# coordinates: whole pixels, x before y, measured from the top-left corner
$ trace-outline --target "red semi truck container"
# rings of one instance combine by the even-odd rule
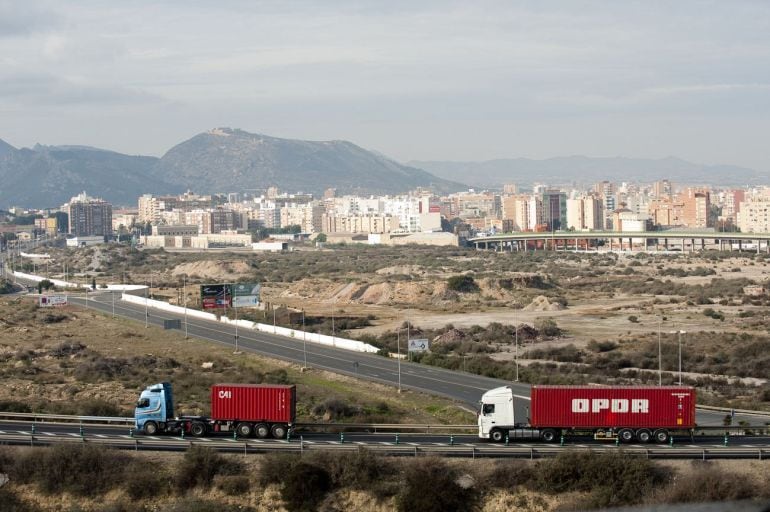
[[[161,432],[185,432],[197,437],[213,432],[235,432],[242,437],[256,436],[262,438],[284,438],[295,423],[296,411],[296,387],[291,385],[233,384],[216,384],[211,387],[211,417],[187,416],[175,417],[173,395],[170,383],[161,383],[147,387],[141,394],[135,410],[135,424],[137,429],[149,435]]]
[[[500,441],[507,436],[528,438],[537,437],[552,442],[562,435],[572,433],[592,433],[596,438],[617,439],[623,442],[667,442],[672,431],[683,431],[695,428],[695,389],[691,387],[653,387],[649,386],[629,387],[583,386],[532,386],[529,423],[517,423],[514,418],[513,395],[510,387],[497,388],[484,393],[479,418],[479,437]]]

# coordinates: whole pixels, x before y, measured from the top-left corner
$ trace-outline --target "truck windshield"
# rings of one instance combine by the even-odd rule
[[[138,401],[136,405],[137,408],[145,408],[149,406],[150,404],[150,402],[148,398],[143,398]]]

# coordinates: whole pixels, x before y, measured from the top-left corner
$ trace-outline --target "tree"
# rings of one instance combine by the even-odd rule
[[[320,233],[315,239],[316,242],[323,243],[327,242],[327,235],[324,233]]]
[[[42,294],[43,289],[48,290],[53,287],[54,287],[54,283],[47,279],[44,279],[39,282],[38,283],[38,294]]]
[[[540,317],[535,319],[534,326],[542,335],[549,336],[557,336],[561,334],[561,330],[553,319],[549,317]]]

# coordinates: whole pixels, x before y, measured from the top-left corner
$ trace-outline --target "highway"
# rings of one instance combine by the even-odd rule
[[[528,412],[530,388],[529,384],[512,382],[402,361],[400,376],[402,388],[422,391],[458,400],[475,411],[482,393],[494,387],[509,385],[520,398],[515,399],[516,416],[524,421],[528,418]],[[398,361],[380,356],[344,350],[313,343],[306,343],[306,354],[308,366],[395,386],[399,383]],[[238,333],[239,349],[246,351],[303,365],[305,357],[302,340],[239,328]],[[192,337],[235,347],[235,327],[187,316],[188,334]],[[115,302],[115,314],[122,317],[145,322],[145,308],[120,301],[116,293]],[[88,306],[109,314],[112,312],[112,292],[98,292],[88,295]],[[724,412],[698,410],[696,420],[699,425],[723,425]],[[169,312],[150,309],[149,324],[162,326],[164,319],[181,319],[184,327],[184,316]],[[764,424],[770,417],[744,416],[736,415],[734,422],[744,420],[751,424]],[[70,296],[71,302],[85,305],[85,298]]]
[[[702,459],[726,458],[764,460],[770,457],[770,444],[767,437],[730,436],[726,446],[723,436],[710,435],[674,438],[674,444],[658,445],[629,444],[618,447],[612,442],[597,442],[587,437],[569,438],[563,443],[548,444],[534,441],[494,444],[468,434],[382,433],[348,432],[341,433],[297,431],[289,440],[245,439],[223,435],[198,438],[177,435],[161,436],[148,436],[134,433],[126,426],[85,425],[82,430],[78,424],[60,424],[36,423],[2,420],[0,424],[0,443],[30,446],[41,446],[56,443],[95,443],[132,450],[187,450],[193,443],[223,451],[246,453],[257,453],[271,451],[339,450],[355,450],[363,448],[385,454],[415,455],[424,454],[465,457],[506,457],[537,458],[553,456],[566,450],[591,450],[596,451],[621,449],[651,458]]]
[[[401,388],[421,391],[457,400],[475,412],[481,394],[491,388],[508,385],[512,387],[516,396],[515,407],[517,421],[527,422],[530,390],[529,384],[505,381],[462,372],[402,361],[400,365],[400,380],[397,360],[376,355],[350,351],[308,342],[304,351],[302,340],[238,328],[238,346],[240,350],[303,365],[306,357],[307,366],[398,387],[400,381]],[[145,323],[145,307],[121,301],[119,292],[97,291],[88,294],[87,303],[84,296],[69,294],[69,302],[107,313],[117,316]],[[187,330],[191,339],[204,340],[235,348],[235,327],[212,321],[187,316]],[[150,325],[162,327],[164,320],[181,319],[183,332],[185,323],[184,315],[150,308],[147,320]],[[697,410],[696,420],[699,425],[719,426],[723,424],[725,412]],[[763,425],[770,419],[770,415],[765,417],[736,415],[733,422],[744,421],[756,425]]]

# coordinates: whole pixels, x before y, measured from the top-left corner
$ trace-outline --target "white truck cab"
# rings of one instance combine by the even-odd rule
[[[508,429],[513,428],[515,424],[514,411],[514,399],[512,387],[506,386],[492,389],[483,394],[480,403],[480,408],[478,418],[479,438],[490,439],[497,441],[502,440]],[[501,439],[496,439],[494,434],[498,434]]]

